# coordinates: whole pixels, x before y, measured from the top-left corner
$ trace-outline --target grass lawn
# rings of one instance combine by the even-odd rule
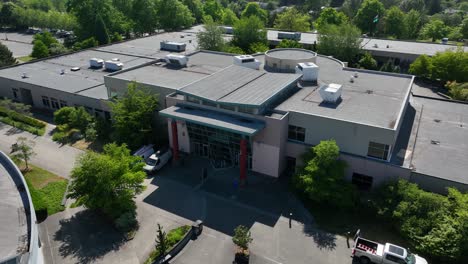
[[[51,215],[64,210],[65,208],[61,204],[68,182],[69,181],[48,171],[33,165],[29,165],[29,170],[25,172],[24,167],[22,162],[16,162],[18,166],[22,171],[25,178],[29,181],[32,186],[41,197],[47,208],[47,214]],[[36,203],[33,198],[33,203],[36,204]]]
[[[21,57],[18,57],[17,60],[21,63],[28,62],[34,59],[33,57],[29,56],[25,56]]]

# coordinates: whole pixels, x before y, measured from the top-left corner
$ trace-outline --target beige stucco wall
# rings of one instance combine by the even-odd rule
[[[316,57],[309,58],[305,59],[281,59],[273,56],[269,56],[268,51],[265,55],[265,65],[270,68],[273,69],[286,72],[294,72],[296,67],[298,63],[307,62],[311,62],[315,63],[316,61]],[[276,67],[274,67],[275,65],[276,63]]]
[[[370,126],[344,121],[309,115],[301,113],[291,112],[289,115],[289,125],[304,127],[306,130],[305,139],[305,143],[311,145],[315,145],[324,140],[334,139],[337,143],[341,151],[362,156],[367,156],[369,141],[390,145],[392,151],[396,136],[396,131],[394,130]]]

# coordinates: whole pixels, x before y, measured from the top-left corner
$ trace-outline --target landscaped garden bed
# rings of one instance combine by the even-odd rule
[[[34,118],[5,108],[0,107],[0,121],[7,124],[20,129],[31,133],[40,136],[44,135],[45,131],[46,123],[45,123]]]
[[[161,253],[157,245],[153,251],[152,251],[148,259],[143,263],[148,264],[156,263],[157,260],[162,260],[164,256],[165,256],[167,252],[171,252],[177,245],[180,242],[185,238],[187,234],[191,229],[191,227],[187,225],[184,225],[171,230],[169,232],[165,237],[165,241],[164,241],[166,249],[164,253]]]

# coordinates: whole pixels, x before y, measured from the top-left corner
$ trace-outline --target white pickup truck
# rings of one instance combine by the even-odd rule
[[[354,258],[358,259],[360,264],[368,264],[372,263],[379,264],[428,264],[428,262],[423,258],[417,255],[413,254],[406,249],[402,247],[388,243],[385,244],[385,245],[369,240],[360,237],[360,233],[359,229],[354,238],[354,246],[352,250],[352,254]]]

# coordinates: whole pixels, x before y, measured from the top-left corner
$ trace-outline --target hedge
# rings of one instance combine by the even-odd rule
[[[45,134],[45,127],[41,128],[34,127],[27,124],[23,123],[19,121],[15,121],[13,120],[9,117],[0,117],[0,121],[7,124],[20,129],[31,133],[37,135],[41,136]]]
[[[31,117],[18,113],[17,112],[0,107],[0,115],[3,116],[7,116],[11,118],[12,120],[24,123],[31,126],[38,128],[45,128],[46,124],[43,122]]]

